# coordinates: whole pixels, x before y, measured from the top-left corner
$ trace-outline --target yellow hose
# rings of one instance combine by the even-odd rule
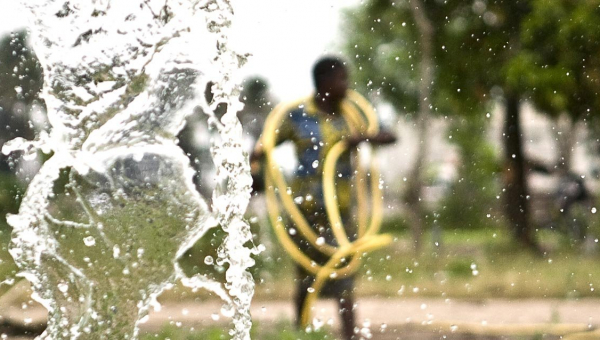
[[[310,325],[310,314],[312,307],[318,296],[318,294],[327,280],[331,278],[332,273],[336,272],[335,266],[344,258],[353,254],[353,259],[359,257],[361,253],[381,248],[387,246],[392,240],[391,236],[387,234],[381,235],[369,237],[367,241],[360,244],[354,244],[350,246],[342,248],[337,252],[317,274],[314,282],[304,302],[301,315],[301,325],[306,326]],[[344,278],[337,275],[334,278]]]
[[[357,170],[355,176],[355,183],[357,203],[357,211],[358,237],[362,237],[366,233],[369,216],[367,212],[367,204],[368,206],[366,195],[362,194],[367,192],[366,179],[365,170],[358,156],[354,158],[357,165]]]
[[[317,233],[313,230],[292,198],[291,192],[273,154],[277,141],[278,130],[286,115],[290,110],[303,104],[309,105],[311,98],[289,104],[277,106],[267,119],[260,142],[266,156],[265,180],[268,215],[277,237],[284,248],[294,261],[308,272],[316,277],[302,308],[301,324],[305,326],[309,325],[311,307],[327,280],[345,278],[356,272],[360,266],[362,253],[386,246],[392,241],[390,235],[377,235],[382,219],[382,196],[377,167],[372,163],[370,172],[371,182],[371,203],[372,207],[371,220],[367,227],[368,216],[362,211],[359,216],[358,238],[353,242],[348,239],[341,217],[335,187],[335,170],[338,159],[348,146],[345,141],[338,142],[329,151],[325,158],[323,169],[323,188],[326,211],[338,246],[334,246],[324,242],[319,242]],[[379,130],[377,116],[367,100],[354,91],[348,91],[347,98],[342,104],[342,114],[348,125],[352,134],[375,135]],[[293,223],[301,237],[305,238],[314,248],[330,258],[325,265],[319,265],[300,250],[286,229],[280,209],[280,204]],[[363,183],[357,183],[357,199],[360,209],[366,209],[366,170],[359,165],[356,178]],[[359,128],[366,126],[366,131]]]
[[[267,187],[266,190],[273,190],[277,188],[282,203],[292,220],[301,233],[311,245],[326,255],[330,256],[335,252],[335,248],[326,243],[319,245],[317,241],[318,236],[308,223],[293,200],[284,177],[279,168],[279,166],[275,160],[272,151],[276,145],[276,134],[285,114],[287,114],[290,108],[298,106],[302,101],[287,105],[281,105],[275,108],[273,112],[270,114],[265,123],[264,132],[262,139],[262,143],[266,156],[267,162],[266,175],[271,176],[275,184],[274,188]]]
[[[326,211],[335,238],[339,246],[343,248],[349,246],[350,242],[343,227],[339,209],[337,203],[337,196],[335,188],[335,167],[340,156],[346,149],[346,142],[342,140],[334,145],[329,151],[325,158],[323,169],[323,193]]]

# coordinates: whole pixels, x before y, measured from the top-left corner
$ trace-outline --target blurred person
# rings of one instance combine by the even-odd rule
[[[194,171],[193,181],[198,191],[205,198],[211,197],[216,184],[214,177],[215,168],[212,159],[211,150],[210,152],[212,133],[208,122],[209,116],[199,106],[194,109],[193,113],[186,118],[186,124],[177,136],[179,146],[186,154],[190,160],[190,164]],[[205,87],[204,94],[205,100],[209,103],[213,102],[214,95],[212,89],[214,82],[208,81]],[[215,117],[220,120],[227,110],[226,104],[220,103],[214,111]]]
[[[346,140],[350,152],[344,152],[338,160],[336,186],[339,209],[344,226],[350,226],[353,212],[351,181],[356,164],[352,162],[352,155],[360,142],[367,141],[373,144],[387,144],[395,142],[396,136],[386,131],[381,131],[375,135],[368,135],[364,132],[352,135],[350,124],[342,114],[342,101],[347,97],[349,73],[344,61],[336,57],[324,57],[316,62],[313,69],[313,78],[315,93],[302,105],[294,107],[287,112],[277,131],[276,144],[291,142],[294,146],[298,165],[291,182],[293,197],[301,197],[301,202],[296,202],[302,214],[313,230],[329,244],[333,246],[338,246],[327,215],[323,194],[323,163],[328,152],[339,141]],[[350,277],[327,281],[319,296],[337,299],[342,323],[342,332],[346,340],[355,339],[354,286],[354,277]],[[308,272],[301,265],[296,265],[296,280],[295,306],[297,326],[301,326],[301,314],[309,289],[315,281],[315,276]],[[321,266],[330,259],[298,234],[291,236],[300,250]],[[253,174],[255,190],[264,190],[264,184],[258,175],[265,152],[260,139],[251,156],[251,166]],[[357,238],[357,230],[345,230],[351,242]],[[358,131],[366,131],[366,126],[359,126]]]
[[[245,146],[250,154],[252,149],[260,137],[267,116],[273,108],[271,104],[271,95],[269,92],[269,86],[266,80],[258,76],[254,76],[244,80],[240,97],[240,101],[244,104],[244,108],[238,112],[238,117],[244,129],[244,134]]]

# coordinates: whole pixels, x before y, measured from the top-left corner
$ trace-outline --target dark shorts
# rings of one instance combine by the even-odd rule
[[[338,299],[353,293],[354,287],[354,276],[350,276],[345,278],[327,281],[320,292],[318,292],[320,298],[336,298]],[[314,284],[315,276],[307,272],[300,266],[296,266],[296,280],[297,292],[307,292],[309,288]]]
[[[311,227],[317,234],[318,236],[323,237],[326,243],[332,246],[338,246],[338,243],[330,226],[323,202],[316,200],[315,204],[308,209],[304,210],[303,213]],[[323,286],[319,293],[319,297],[332,298],[340,298],[347,294],[353,293],[354,285],[354,276],[350,276],[345,278],[328,280]],[[329,261],[329,257],[325,255],[315,248],[305,239],[299,233],[291,237],[299,249],[313,261],[320,265],[324,265]],[[316,277],[300,266],[296,265],[296,281],[298,294],[305,293],[311,287]],[[352,224],[349,217],[350,215],[349,209],[341,209],[340,214],[346,227]],[[355,231],[346,229],[350,242],[356,239]]]

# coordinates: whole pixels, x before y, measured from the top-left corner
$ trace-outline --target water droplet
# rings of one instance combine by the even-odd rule
[[[214,264],[214,260],[212,256],[209,255],[205,257],[204,262],[204,263],[208,265],[212,265]]]
[[[57,286],[57,287],[62,293],[66,293],[68,291],[69,287],[69,285],[65,283],[59,283]]]
[[[312,322],[313,328],[316,331],[320,330],[323,326],[324,326],[325,322],[319,318],[314,317]]]
[[[312,167],[316,169],[319,165],[319,161],[317,160],[316,160],[312,162]]]
[[[317,238],[315,243],[320,246],[325,244],[325,239],[323,237],[319,237]]]
[[[84,244],[89,247],[94,246],[96,243],[95,238],[91,236],[88,236],[83,239]]]
[[[232,305],[226,304],[221,309],[221,314],[226,317],[233,317],[233,316],[235,313],[235,309]]]
[[[120,253],[120,249],[119,245],[114,245],[113,248],[113,258],[117,259],[118,257],[119,259]]]

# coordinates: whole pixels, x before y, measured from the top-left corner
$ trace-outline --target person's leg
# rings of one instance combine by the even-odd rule
[[[301,323],[303,307],[308,294],[308,289],[311,285],[313,280],[300,266],[297,266],[296,271],[296,291],[294,299],[295,304],[296,320],[296,325],[298,329],[303,330],[302,324]]]
[[[303,306],[307,296],[307,291],[302,289],[301,284],[297,285],[297,289],[295,299],[296,322],[296,324],[297,328],[302,330],[302,326],[301,322]]]
[[[355,339],[354,334],[355,336],[355,321],[354,304],[354,300],[352,292],[346,292],[339,299],[339,309],[342,325],[342,333],[344,337],[344,340],[351,340]]]

